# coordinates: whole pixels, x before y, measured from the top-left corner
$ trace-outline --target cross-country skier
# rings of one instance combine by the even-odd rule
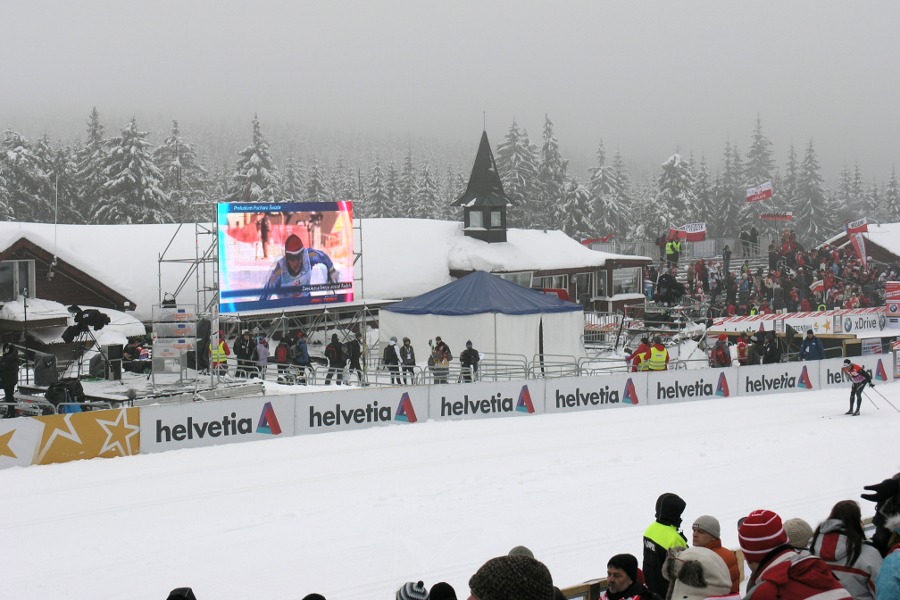
[[[860,409],[863,390],[867,384],[872,387],[875,387],[871,379],[871,375],[860,365],[853,363],[848,359],[844,359],[842,371],[850,378],[852,383],[850,395],[850,407],[846,414],[856,416],[860,415]],[[854,412],[853,407],[854,395],[856,399],[856,408]]]
[[[330,257],[323,251],[305,247],[298,235],[292,234],[287,239],[285,243],[285,256],[278,260],[267,280],[264,291],[260,297],[261,302],[267,300],[274,296],[279,298],[302,297],[310,296],[309,286],[311,282],[312,268],[318,264],[322,264],[327,269],[329,282],[336,283],[340,281],[340,273],[336,270]]]

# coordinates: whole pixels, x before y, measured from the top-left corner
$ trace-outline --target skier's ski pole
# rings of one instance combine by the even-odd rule
[[[865,390],[863,390],[863,394],[876,409],[876,410],[880,410],[880,408],[877,403],[874,402],[873,398],[866,394]]]
[[[895,410],[895,411],[900,412],[896,406],[882,394],[878,390],[874,390],[874,386],[871,388]]]

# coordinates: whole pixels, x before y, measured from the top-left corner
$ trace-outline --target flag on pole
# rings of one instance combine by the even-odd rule
[[[679,227],[670,227],[670,237],[681,239],[685,241],[694,242],[704,241],[706,238],[707,227],[705,222],[700,223],[691,223],[683,225]]]
[[[760,217],[762,220],[771,221],[793,221],[793,215],[792,211],[774,211],[772,212],[766,212],[761,214]]]
[[[747,202],[754,202],[773,198],[773,189],[771,181],[767,181],[753,188],[747,188]]]
[[[846,232],[863,265],[863,269],[866,273],[868,270],[867,257],[865,245],[865,239],[862,234],[868,231],[866,218],[865,217],[849,222],[845,225]]]

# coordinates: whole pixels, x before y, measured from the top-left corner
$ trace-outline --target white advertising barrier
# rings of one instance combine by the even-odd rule
[[[798,391],[807,391],[819,389],[819,371],[818,360],[808,362],[796,362],[738,367],[738,380],[736,390],[732,390],[733,394],[744,396],[766,394],[774,394]]]
[[[301,394],[297,396],[295,415],[295,428],[298,435],[336,431],[355,430],[396,423],[414,423],[428,419],[428,389],[425,385],[404,387],[366,388],[335,392]]]
[[[731,367],[712,369],[687,369],[667,371],[649,374],[647,386],[647,404],[654,405],[720,397],[729,397],[738,395],[738,368]]]
[[[477,382],[462,384],[429,386],[429,418],[436,420],[457,420],[492,417],[525,416],[544,413],[545,380],[521,380],[517,381]]]
[[[209,401],[177,405],[149,406],[141,408],[141,453],[146,454],[181,448],[199,447],[294,436],[294,408],[297,395],[283,395]]]
[[[868,356],[860,356],[848,358],[853,362],[861,365],[872,373],[872,382],[877,385],[880,381],[884,383],[893,381],[892,357],[888,354]],[[845,387],[849,388],[851,380],[842,370],[843,366],[843,358],[816,361],[820,366],[820,384],[821,388]],[[815,362],[809,362],[804,364],[815,364]]]
[[[545,411],[549,413],[569,412],[623,406],[633,406],[645,403],[648,377],[647,373],[622,373],[601,376],[583,377],[570,377],[546,380],[546,392]]]

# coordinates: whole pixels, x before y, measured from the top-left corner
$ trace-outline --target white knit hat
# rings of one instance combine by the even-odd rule
[[[731,589],[732,583],[728,568],[723,559],[710,549],[699,547],[693,547],[684,550],[675,556],[667,559],[663,569],[663,574],[668,580],[673,580],[671,600],[704,600],[711,596],[718,596],[728,594]]]

